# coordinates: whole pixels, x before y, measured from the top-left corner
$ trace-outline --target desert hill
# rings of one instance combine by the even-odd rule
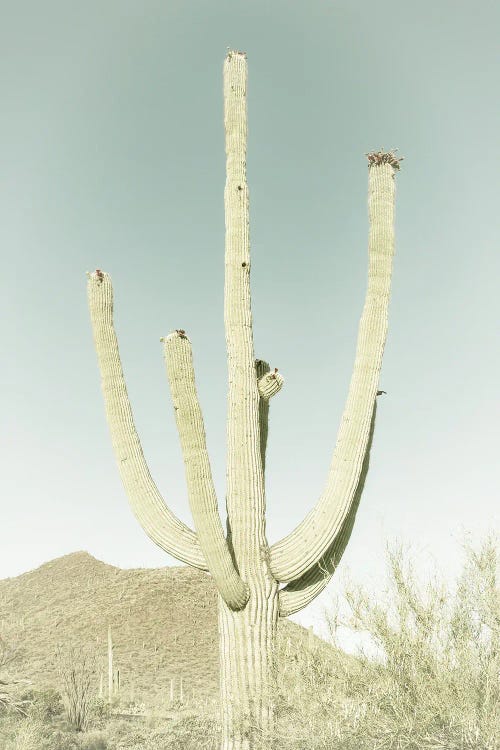
[[[209,701],[218,696],[218,673],[217,594],[212,578],[207,574],[187,566],[152,569],[121,569],[97,560],[86,552],[76,552],[43,564],[38,568],[16,577],[0,580],[0,632],[6,639],[19,644],[19,656],[9,669],[17,677],[31,680],[34,687],[58,687],[54,656],[57,645],[80,648],[88,646],[96,652],[107,685],[107,636],[109,624],[112,630],[115,669],[120,669],[120,696],[126,701],[131,698],[148,703],[165,701],[170,694],[170,680],[174,678],[175,698],[179,697],[180,678],[182,677],[185,700]],[[308,630],[287,619],[279,621],[279,630],[289,641],[291,652],[301,654],[308,641]],[[325,650],[325,656],[334,649],[325,642],[315,637],[317,647]]]

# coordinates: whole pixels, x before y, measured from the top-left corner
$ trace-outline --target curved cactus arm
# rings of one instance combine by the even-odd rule
[[[270,398],[283,388],[284,378],[275,368],[273,373],[271,373],[269,365],[266,361],[257,359],[255,362],[256,375],[259,392],[261,396],[259,407],[260,443],[261,460],[263,473],[265,474],[266,454],[268,431],[269,403]]]
[[[150,474],[134,423],[121,364],[117,339],[113,323],[113,292],[111,280],[108,274],[99,270],[92,274],[88,274],[88,300],[95,345],[101,374],[101,384],[113,447],[119,470],[132,510],[148,536],[162,549],[179,560],[201,570],[209,570],[195,533],[174,515],[165,504]]]
[[[281,617],[287,617],[305,608],[325,589],[334,574],[349,541],[351,535],[369,467],[371,449],[373,441],[377,406],[375,402],[372,418],[369,440],[365,455],[357,489],[351,506],[338,535],[330,548],[320,561],[311,568],[301,577],[288,583],[284,588],[279,591],[279,613]]]
[[[270,566],[273,574],[278,581],[291,581],[299,578],[323,558],[339,533],[353,503],[369,438],[371,417],[377,391],[388,324],[388,312],[394,248],[394,217],[395,171],[400,165],[393,153],[369,153],[369,216],[370,220],[368,284],[365,303],[359,327],[356,356],[349,391],[325,488],[316,505],[299,525],[286,537],[270,548]]]
[[[238,610],[244,607],[249,597],[248,587],[241,579],[234,565],[224,534],[218,510],[217,498],[212,476],[206,441],[203,418],[196,390],[191,343],[183,330],[178,330],[164,338],[164,351],[168,377],[185,467],[189,501],[199,542],[209,569],[219,592],[230,609]]]

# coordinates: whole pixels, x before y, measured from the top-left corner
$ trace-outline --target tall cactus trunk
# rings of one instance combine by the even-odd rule
[[[220,652],[220,692],[222,735],[221,750],[253,750],[271,747],[274,723],[272,672],[274,646],[279,612],[278,585],[263,571],[260,582],[250,585],[250,602],[243,610],[235,612],[228,608],[221,596],[218,597],[219,646]]]
[[[269,549],[265,532],[264,454],[261,438],[261,394],[259,390],[259,367],[254,360],[250,282],[249,195],[246,176],[246,147],[247,127],[246,104],[247,68],[245,55],[229,53],[224,65],[224,114],[226,141],[226,182],[224,195],[226,228],[224,313],[229,379],[227,422],[227,484],[228,542],[242,579],[248,583],[249,597],[245,608],[235,611],[219,596],[220,687],[223,734],[222,750],[253,750],[272,729],[273,716],[270,692],[272,653],[279,612],[278,583],[271,573],[269,563]]]
[[[227,535],[222,526],[211,470],[202,415],[196,392],[191,343],[182,328],[162,339],[175,416],[184,459],[189,501],[196,531],[186,526],[169,510],[150,474],[134,424],[122,369],[113,321],[113,290],[109,275],[99,269],[89,275],[88,294],[94,337],[102,378],[102,388],[117,464],[134,512],[149,537],[170,555],[213,576],[218,592],[222,750],[271,750],[274,735],[273,692],[276,669],[273,663],[278,617],[286,617],[308,606],[330,581],[350,538],[368,469],[376,416],[380,372],[387,331],[394,239],[394,178],[401,160],[392,152],[378,151],[367,154],[369,165],[369,215],[370,223],[368,284],[350,387],[325,487],[319,499],[296,529],[270,547],[266,535],[265,459],[268,425],[269,399],[283,387],[283,377],[262,360],[254,360],[250,283],[249,195],[246,177],[246,104],[247,70],[245,53],[230,51],[224,63],[224,116],[226,139],[226,182],[224,195],[226,228],[224,316],[229,374],[227,433]],[[112,643],[109,629],[110,675],[112,671]]]

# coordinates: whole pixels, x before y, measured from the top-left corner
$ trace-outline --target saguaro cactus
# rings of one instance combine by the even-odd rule
[[[112,626],[108,625],[108,702],[111,703],[113,698],[113,645],[112,638],[111,627]]]
[[[227,161],[224,199],[226,224],[224,315],[229,375],[227,430],[227,535],[222,527],[207,449],[203,419],[196,392],[190,338],[179,329],[162,339],[176,422],[182,447],[194,532],[174,516],[165,504],[149,472],[136,431],[126,390],[113,323],[113,292],[110,277],[100,269],[88,276],[88,297],[108,422],[119,470],[134,513],[151,539],[168,553],[187,564],[211,573],[217,586],[220,648],[220,683],[223,731],[222,750],[248,750],[271,743],[273,724],[271,671],[277,620],[305,608],[328,584],[350,538],[367,471],[375,421],[377,389],[386,337],[394,239],[394,178],[400,160],[393,151],[368,153],[369,197],[369,265],[367,294],[359,328],[357,350],[350,387],[325,487],[315,506],[290,534],[270,547],[265,534],[265,463],[269,401],[283,386],[283,378],[277,369],[254,357],[250,288],[249,197],[246,176],[246,109],[247,65],[245,53],[229,51],[224,63],[224,111]]]

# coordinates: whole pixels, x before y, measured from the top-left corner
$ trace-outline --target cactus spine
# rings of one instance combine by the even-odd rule
[[[260,737],[265,747],[272,747],[273,711],[271,669],[277,620],[303,609],[324,589],[336,569],[351,534],[367,472],[375,423],[377,391],[387,330],[388,309],[394,247],[394,177],[400,161],[393,152],[382,151],[369,153],[369,265],[367,294],[359,328],[357,350],[349,392],[324,490],[315,506],[291,534],[269,547],[265,526],[265,458],[268,428],[269,399],[283,387],[282,375],[254,356],[250,287],[249,196],[246,178],[246,109],[247,65],[245,53],[229,51],[224,63],[224,117],[226,141],[226,180],[224,196],[226,226],[224,315],[229,377],[227,433],[227,535],[222,528],[209,461],[202,415],[196,392],[191,343],[184,330],[176,330],[162,340],[175,416],[184,459],[189,501],[196,531],[191,530],[170,512],[151,478],[136,431],[126,390],[113,323],[113,291],[109,275],[100,270],[88,275],[88,297],[106,411],[118,467],[134,513],[151,539],[169,554],[190,565],[211,573],[217,585],[220,651],[220,681],[223,733],[221,750],[254,750]]]

